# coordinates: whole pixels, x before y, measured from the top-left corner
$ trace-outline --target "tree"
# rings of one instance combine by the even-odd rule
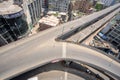
[[[95,8],[98,12],[99,11],[103,9],[103,4],[99,3],[98,2],[95,6]]]

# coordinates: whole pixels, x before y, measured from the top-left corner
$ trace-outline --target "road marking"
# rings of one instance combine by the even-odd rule
[[[66,58],[66,43],[63,43],[62,48],[62,57],[65,58]]]
[[[27,80],[38,80],[38,77],[33,77],[29,79]]]
[[[67,80],[68,78],[68,74],[69,73],[65,72],[64,80]]]

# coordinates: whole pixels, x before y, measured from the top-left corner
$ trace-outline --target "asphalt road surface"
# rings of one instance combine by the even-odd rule
[[[35,69],[23,74],[12,79],[10,80],[97,80],[97,78],[88,74],[84,72],[80,71],[70,68],[63,66],[61,62],[58,62],[53,64],[50,63]]]
[[[78,23],[85,23],[89,21],[89,20],[94,19],[96,13],[92,14],[77,20],[69,22],[58,27],[55,27],[45,31],[37,34],[37,35],[27,38],[20,40],[11,44],[9,44],[1,48],[0,49],[0,78],[1,80],[5,79],[9,79],[23,73],[27,71],[43,65],[57,59],[67,59],[80,61],[97,68],[109,73],[113,75],[119,79],[117,80],[120,80],[120,66],[119,62],[99,52],[86,47],[74,44],[63,42],[59,42],[55,41],[55,38],[59,35],[63,34],[64,33],[70,32],[75,29],[79,26]],[[101,14],[104,12],[100,12],[99,15]],[[110,8],[106,9],[109,10]],[[87,19],[88,21],[86,21]]]

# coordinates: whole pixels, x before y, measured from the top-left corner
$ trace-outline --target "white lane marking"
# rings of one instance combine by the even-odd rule
[[[38,77],[31,77],[33,78],[29,78],[28,80],[38,80]]]
[[[62,48],[62,57],[65,58],[66,58],[66,44],[68,43],[63,43]]]
[[[68,73],[66,71],[65,74],[64,80],[67,80],[68,78]]]

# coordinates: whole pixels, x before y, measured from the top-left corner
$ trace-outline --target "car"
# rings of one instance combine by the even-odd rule
[[[101,32],[100,31],[97,35],[103,39],[103,40],[107,40],[107,37],[105,36],[106,35]]]

